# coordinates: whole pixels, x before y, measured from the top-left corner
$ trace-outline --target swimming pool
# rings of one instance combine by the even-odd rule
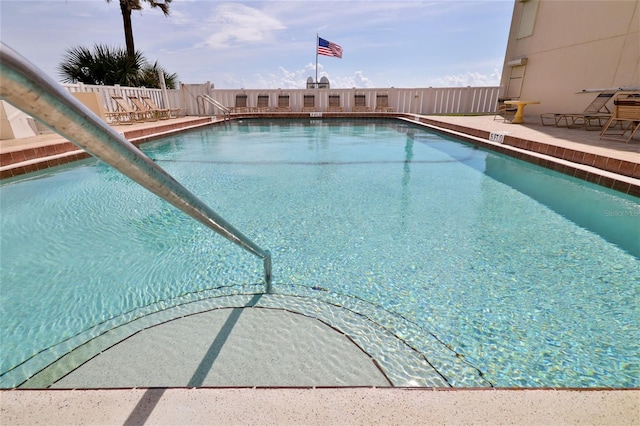
[[[177,136],[144,145],[144,151],[206,203],[273,255],[273,288],[276,293],[309,295],[341,305],[354,298],[415,326],[409,331],[371,312],[368,317],[393,331],[417,349],[429,334],[477,369],[495,386],[597,387],[636,387],[640,376],[638,291],[640,286],[639,200],[452,139],[400,121],[308,120],[304,121],[247,121]],[[205,297],[212,288],[230,294],[261,290],[262,262],[213,233],[100,162],[90,161],[8,182],[1,187],[2,211],[2,375],[49,347],[99,325],[132,319],[145,312],[171,306],[186,298]]]

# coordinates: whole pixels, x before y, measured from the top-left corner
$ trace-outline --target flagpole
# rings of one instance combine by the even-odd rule
[[[318,88],[318,52],[319,40],[319,36],[317,32],[316,37],[316,43],[315,47],[316,53],[316,64],[315,83],[315,87]]]

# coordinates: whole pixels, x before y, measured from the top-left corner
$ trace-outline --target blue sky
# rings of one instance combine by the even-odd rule
[[[212,82],[218,88],[303,88],[307,77],[315,77],[316,57],[315,53],[316,35],[341,45],[344,52],[343,59],[322,56],[318,58],[318,77],[327,76],[334,88],[367,87],[438,87],[499,85],[514,0],[370,1],[226,1],[174,0],[171,4],[171,16],[166,18],[159,9],[134,11],[132,16],[135,45],[151,62],[156,61],[184,83]],[[90,47],[97,43],[124,47],[124,33],[118,0],[44,0],[0,0],[0,35],[2,40],[56,80],[60,80],[57,68],[67,49],[78,45]]]

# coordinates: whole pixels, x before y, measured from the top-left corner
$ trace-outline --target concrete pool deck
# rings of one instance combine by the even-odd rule
[[[201,386],[129,388],[125,389],[7,390],[0,392],[0,424],[7,424],[272,424],[611,424],[640,425],[640,390],[580,389],[515,389],[390,388],[373,382],[363,382],[362,387],[326,387],[315,386],[276,388],[257,383],[227,388]],[[634,189],[640,186],[640,141],[637,137],[627,144],[599,139],[598,132],[542,126],[529,116],[525,125],[515,125],[496,120],[492,116],[452,117],[421,117],[424,123],[479,138],[492,133],[505,136],[502,144],[531,153],[548,167],[554,157],[562,172],[585,173],[581,178],[621,190],[628,183],[624,192],[639,195]],[[55,135],[43,135],[35,138],[0,142],[3,174],[14,166],[28,168],[43,161],[52,166],[71,151],[59,152],[68,142]],[[128,138],[141,141],[210,123],[210,118],[189,118],[116,127]],[[324,330],[331,339],[345,337],[332,330]],[[366,357],[350,359],[355,363],[371,363],[371,358]],[[252,359],[265,359],[269,354],[252,353]],[[36,158],[26,159],[27,150],[32,150]],[[242,325],[239,321],[235,332],[242,333]],[[372,369],[370,380],[379,380]]]
[[[628,143],[600,138],[598,131],[588,131],[582,128],[572,129],[541,125],[537,118],[529,117],[524,124],[513,124],[494,119],[490,116],[455,117],[447,116],[419,117],[420,122],[438,127],[472,143],[584,180],[640,197],[640,133]]]
[[[633,390],[488,390],[466,389],[455,390],[388,388],[202,388],[195,389],[175,388],[152,388],[148,389],[88,390],[59,391],[55,390],[3,391],[0,421],[7,425],[192,425],[220,424],[225,425],[263,424],[268,425],[568,425],[621,425],[630,426],[640,424],[640,392]]]

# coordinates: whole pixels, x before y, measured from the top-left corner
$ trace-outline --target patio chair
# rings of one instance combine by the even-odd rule
[[[375,111],[378,112],[393,112],[394,108],[389,106],[388,101],[388,94],[377,94],[376,97],[376,104]]]
[[[606,122],[613,115],[606,105],[617,91],[603,91],[588,105],[582,113],[544,113],[540,115],[543,126],[552,125],[558,127],[576,128],[583,127],[587,130],[592,130],[601,129]]]
[[[142,116],[145,121],[157,121],[160,115],[155,111],[151,110],[148,106],[142,103],[142,101],[135,96],[128,96],[128,98],[134,106],[136,112],[138,112]]]
[[[128,115],[131,122],[144,122],[147,114],[136,111],[125,101],[123,97],[114,95],[110,96],[116,104],[116,112],[126,113]]]
[[[150,109],[158,111],[162,111],[163,116],[167,110],[167,118],[176,118],[179,116],[180,108],[161,108],[148,96],[141,96],[140,98],[145,104],[149,106]]]
[[[169,119],[169,109],[153,109],[136,96],[128,96],[129,100],[133,103],[137,111],[141,113],[146,114],[146,121],[155,121],[159,119]]]
[[[517,110],[517,105],[508,105],[503,102],[510,100],[517,100],[517,98],[498,98],[498,101],[495,115],[494,116],[494,121],[499,118],[505,122],[509,122],[514,117]]]
[[[306,94],[304,95],[303,96],[303,106],[302,111],[305,112],[314,112],[318,110],[315,106],[315,95],[311,94]]]
[[[234,106],[230,108],[232,113],[244,113],[249,112],[249,108],[247,102],[247,98],[248,98],[246,94],[237,94],[235,98],[235,104]]]
[[[267,94],[259,94],[257,98],[256,108],[252,108],[253,113],[254,112],[270,112],[269,99],[269,95]]]
[[[290,101],[289,95],[288,94],[284,95],[278,95],[278,104],[275,110],[277,112],[291,112]]]
[[[327,111],[330,112],[343,112],[343,107],[341,106],[341,102],[340,95],[338,94],[330,94],[328,97],[328,106]]]
[[[106,120],[109,124],[121,125],[122,124],[133,124],[134,121],[132,120],[131,116],[128,112],[120,111],[104,111],[104,116]]]
[[[366,95],[364,94],[360,94],[356,93],[354,96],[354,106],[352,109],[353,112],[370,112],[370,107],[367,106],[366,101]]]
[[[606,139],[620,141],[628,143],[638,131],[640,128],[640,91],[639,93],[621,94],[614,99],[614,112],[604,126],[600,134],[600,139]]]

